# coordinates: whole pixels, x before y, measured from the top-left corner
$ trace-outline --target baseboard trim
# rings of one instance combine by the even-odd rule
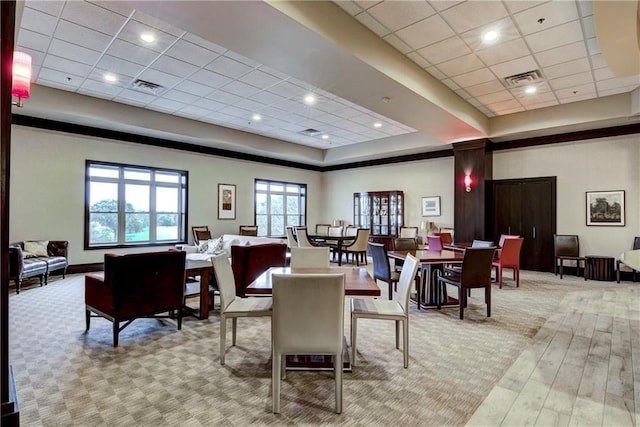
[[[69,265],[67,268],[67,273],[69,274],[90,273],[88,272],[104,271],[104,263],[90,263],[88,264],[83,264]]]

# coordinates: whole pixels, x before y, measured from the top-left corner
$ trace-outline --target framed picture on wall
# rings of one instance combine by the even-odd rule
[[[586,192],[586,226],[625,226],[625,190],[617,191],[590,191]]]
[[[429,197],[422,197],[422,217],[433,217],[441,215],[440,200],[440,196],[433,196]]]
[[[236,186],[233,184],[226,184],[218,183],[218,219],[224,220],[227,219],[231,220],[235,220],[236,216]]]

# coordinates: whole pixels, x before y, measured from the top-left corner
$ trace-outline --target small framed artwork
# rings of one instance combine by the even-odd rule
[[[590,191],[586,192],[586,226],[625,226],[625,190],[617,191]]]
[[[441,214],[440,200],[440,196],[433,196],[429,197],[422,197],[422,217],[431,217],[440,216]]]
[[[227,219],[231,220],[235,220],[236,216],[236,186],[233,184],[224,184],[218,183],[218,219],[224,220]]]

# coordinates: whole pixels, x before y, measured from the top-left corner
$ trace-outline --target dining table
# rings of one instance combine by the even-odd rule
[[[619,262],[626,265],[630,268],[635,271],[640,271],[640,250],[636,249],[637,250],[631,250],[623,252],[619,257]],[[621,269],[617,268],[616,275],[617,283],[620,283],[620,270]]]
[[[377,297],[381,296],[381,290],[373,278],[364,267],[342,268],[338,267],[316,268],[271,267],[264,272],[246,288],[247,295],[272,295],[272,274],[332,274],[345,273],[345,296],[358,296]],[[323,355],[287,355],[285,359],[285,369],[290,370],[333,370],[331,356]],[[352,371],[347,344],[345,339],[343,354],[343,369],[346,373]]]
[[[331,235],[327,233],[316,233],[312,234],[308,234],[308,238],[314,243],[320,246],[335,246],[337,250],[338,254],[338,266],[341,266],[342,261],[342,257],[344,246],[352,242],[356,239],[356,235]],[[332,243],[329,245],[328,242]]]
[[[185,277],[200,276],[199,282],[185,282],[185,298],[193,295],[198,294],[200,298],[198,309],[193,309],[185,305],[184,309],[198,319],[203,320],[209,318],[210,302],[210,295],[209,282],[210,276],[213,272],[213,266],[210,260],[187,260],[185,266]]]
[[[438,251],[425,249],[427,250],[397,251],[388,251],[387,256],[392,259],[405,260],[407,255],[410,254],[418,259],[421,265],[421,278],[422,285],[416,286],[416,302],[418,310],[423,306],[426,308],[435,308],[439,306],[436,298],[439,293],[436,292],[437,280],[433,276],[437,273],[442,274],[444,264],[461,264],[464,256],[464,252],[459,250],[451,250],[445,249]],[[442,299],[440,306],[452,306],[458,304],[458,300],[447,295],[445,291],[440,294]]]

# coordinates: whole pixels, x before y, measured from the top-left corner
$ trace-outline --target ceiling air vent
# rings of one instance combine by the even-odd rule
[[[299,131],[298,133],[305,136],[313,137],[321,134],[322,132],[318,130],[310,128],[302,131]]]
[[[513,88],[522,86],[527,85],[538,82],[543,80],[542,74],[540,70],[535,70],[522,73],[509,76],[503,79],[506,84],[507,88]]]
[[[145,93],[154,95],[158,95],[163,91],[164,87],[158,84],[139,79],[137,79],[131,85],[132,89]]]

